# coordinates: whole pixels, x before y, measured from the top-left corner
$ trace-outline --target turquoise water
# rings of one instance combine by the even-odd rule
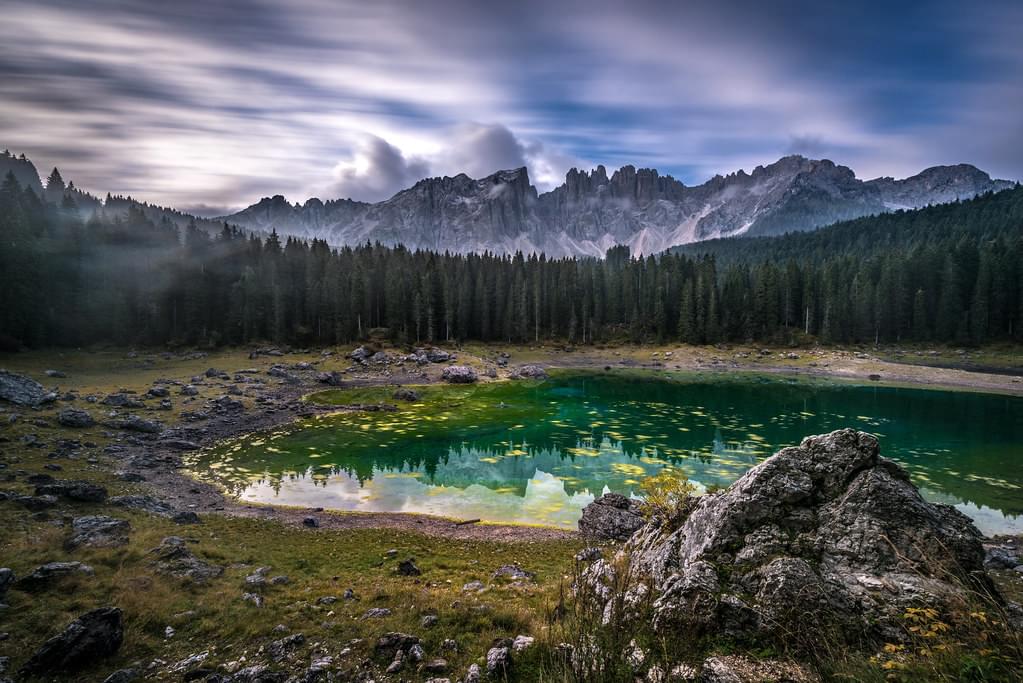
[[[402,404],[396,413],[348,413],[310,419],[269,434],[251,435],[193,455],[188,464],[197,477],[213,480],[243,500],[359,511],[417,512],[462,518],[574,528],[583,507],[606,490],[633,494],[642,479],[670,466],[686,474],[700,488],[726,485],[780,447],[797,444],[804,436],[849,426],[877,434],[884,454],[905,466],[927,499],[953,504],[970,516],[985,533],[1023,533],[1023,397],[791,380],[751,375],[706,376],[658,373],[565,371],[544,382],[509,382],[467,387],[425,387],[417,404]],[[389,400],[390,391],[329,392],[323,399],[337,403]]]

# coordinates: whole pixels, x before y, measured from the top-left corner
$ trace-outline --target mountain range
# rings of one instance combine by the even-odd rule
[[[316,198],[294,205],[278,194],[222,219],[252,230],[278,232],[323,240],[334,245],[352,245],[369,241],[418,249],[455,252],[542,252],[550,256],[603,256],[614,244],[627,244],[634,254],[651,254],[678,245],[733,235],[771,235],[812,229],[846,219],[964,199],[1013,186],[1010,181],[996,180],[972,165],[936,166],[901,181],[887,177],[861,182],[850,169],[827,160],[814,160],[799,156],[787,156],[767,166],[713,178],[700,185],[688,186],[655,170],[623,166],[609,177],[603,165],[589,172],[571,169],[563,184],[543,194],[530,184],[526,168],[500,171],[479,180],[460,175],[426,179],[384,201],[372,204],[345,199],[325,202]]]
[[[70,196],[85,218],[96,210],[126,213],[129,206],[137,206],[153,221],[169,220],[182,227],[192,220],[211,233],[227,222],[261,235],[273,231],[306,239],[321,239],[336,247],[371,242],[442,252],[544,253],[551,257],[604,255],[611,246],[628,244],[633,254],[652,254],[679,245],[735,235],[765,236],[813,229],[842,220],[954,201],[1014,186],[1013,182],[995,179],[970,164],[932,167],[902,180],[885,177],[862,182],[850,168],[827,161],[792,155],[747,173],[742,170],[691,187],[654,170],[623,166],[609,177],[603,165],[591,171],[569,170],[562,185],[542,194],[530,183],[526,167],[500,171],[477,180],[463,174],[425,179],[376,204],[345,199],[323,201],[315,197],[296,205],[279,195],[266,198],[236,213],[216,219],[196,218],[174,210],[108,194],[103,201],[68,184],[44,188],[30,159],[0,153],[0,178],[11,171],[19,182],[54,203]]]

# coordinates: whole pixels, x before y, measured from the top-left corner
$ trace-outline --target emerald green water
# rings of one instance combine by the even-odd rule
[[[196,476],[217,482],[242,500],[363,511],[416,512],[462,518],[574,528],[583,507],[606,490],[634,494],[640,481],[666,467],[677,468],[702,488],[726,485],[780,447],[796,444],[805,436],[849,426],[879,435],[883,454],[905,465],[927,499],[953,504],[972,518],[984,533],[1023,533],[1023,397],[791,380],[749,375],[710,376],[630,372],[558,372],[549,381],[423,387],[419,403],[399,403],[399,412],[337,414],[309,419],[272,433],[251,435],[193,455],[187,464]],[[323,393],[317,400],[339,403],[390,401],[391,388]]]

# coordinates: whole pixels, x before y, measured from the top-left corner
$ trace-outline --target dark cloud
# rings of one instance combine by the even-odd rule
[[[367,136],[361,143],[357,152],[353,158],[339,164],[335,168],[336,183],[333,188],[337,196],[365,201],[377,201],[388,198],[427,175],[429,171],[428,165],[424,160],[405,157],[400,150],[379,137]]]
[[[472,177],[483,177],[496,171],[518,168],[526,165],[525,151],[523,146],[510,130],[504,126],[497,124],[486,125],[475,123],[459,125],[453,132],[443,163],[449,172],[463,172]]]

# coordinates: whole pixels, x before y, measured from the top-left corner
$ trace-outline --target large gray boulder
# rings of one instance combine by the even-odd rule
[[[22,591],[32,593],[52,588],[63,579],[70,576],[94,576],[94,571],[92,567],[77,561],[70,562],[51,562],[41,565],[25,576],[20,578],[14,583],[14,587]]]
[[[103,607],[86,613],[74,620],[59,634],[46,641],[21,669],[20,673],[27,676],[47,674],[55,672],[76,672],[116,653],[123,641],[123,619],[121,610],[114,607]]]
[[[444,368],[442,374],[442,378],[449,383],[461,384],[462,383],[473,383],[477,381],[477,374],[474,369],[468,366],[453,365]]]
[[[154,556],[153,564],[156,571],[169,575],[189,579],[197,583],[201,583],[223,574],[223,567],[206,563],[195,556],[187,546],[187,542],[180,537],[172,536],[164,538],[159,546],[149,552]]]
[[[587,539],[627,541],[646,521],[640,511],[640,503],[623,495],[615,493],[607,493],[598,498],[584,508],[578,526],[581,534]]]
[[[932,605],[943,612],[962,603],[970,591],[998,596],[983,570],[984,553],[979,532],[968,518],[950,506],[925,502],[900,466],[880,456],[876,437],[848,429],[804,439],[798,447],[785,448],[752,469],[725,491],[700,497],[687,518],[673,526],[655,519],[641,528],[623,548],[616,560],[597,560],[586,571],[585,584],[607,621],[640,618],[629,606],[650,603],[649,624],[657,633],[723,636],[740,640],[781,640],[799,646],[833,635],[847,641],[896,641],[904,637],[903,616],[908,606]],[[613,586],[630,586],[622,595]]]
[[[35,489],[35,496],[41,496],[48,495],[64,497],[73,500],[84,502],[102,503],[106,500],[108,493],[106,488],[98,484],[81,480],[60,480],[37,485]]]
[[[23,406],[35,406],[55,400],[56,394],[49,392],[41,385],[31,378],[4,370],[0,370],[0,399]]]
[[[510,379],[547,379],[548,375],[546,371],[542,366],[530,364],[531,365],[525,365],[512,372],[509,376]]]
[[[90,413],[86,410],[68,407],[61,410],[58,414],[57,419],[59,424],[66,427],[75,428],[86,428],[94,426],[97,423]]]
[[[123,546],[127,544],[131,526],[127,520],[100,515],[92,515],[76,518],[72,522],[72,533],[65,542],[65,549],[72,550],[82,547],[92,547],[107,548]]]

